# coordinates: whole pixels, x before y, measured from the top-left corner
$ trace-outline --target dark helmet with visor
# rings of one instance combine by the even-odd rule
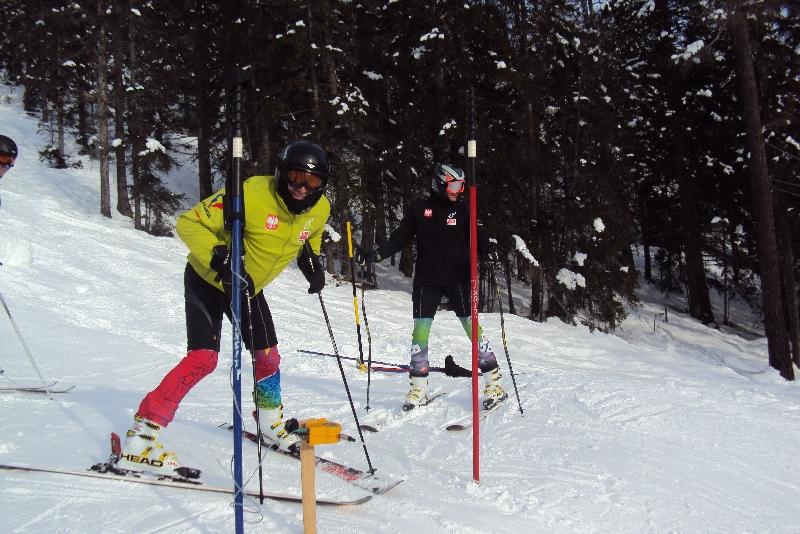
[[[317,145],[309,141],[298,141],[288,145],[279,153],[277,161],[276,176],[277,191],[291,212],[297,214],[304,212],[314,206],[321,197],[328,181],[330,170],[327,152]],[[301,200],[295,199],[289,190],[290,186],[299,188],[304,186],[308,192],[307,196]]]
[[[4,135],[0,135],[0,155],[10,156],[15,159],[17,158],[18,154],[18,148],[15,142],[10,138]]]

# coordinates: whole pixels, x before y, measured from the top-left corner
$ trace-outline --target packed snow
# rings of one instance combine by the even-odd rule
[[[503,346],[500,313],[482,314],[480,320],[500,361],[510,399],[481,424],[480,483],[472,481],[472,431],[447,432],[445,426],[471,414],[470,380],[431,375],[432,392],[447,392],[429,406],[404,414],[400,406],[408,385],[404,375],[372,373],[369,411],[365,410],[367,376],[346,361],[344,367],[360,421],[380,428],[378,433],[364,435],[372,462],[383,476],[405,479],[398,487],[359,506],[317,509],[320,533],[693,532],[798,532],[800,480],[796,451],[800,438],[800,390],[768,367],[764,338],[708,328],[671,309],[665,323],[663,300],[654,286],[641,291],[643,302],[613,335],[566,325],[554,318],[541,324],[506,313],[503,317],[523,415],[519,410]],[[130,220],[115,213],[112,220],[99,215],[98,165],[83,158],[84,169],[54,170],[39,163],[37,151],[47,142],[34,119],[22,113],[17,92],[0,100],[0,131],[19,142],[21,157],[0,184],[0,290],[44,377],[77,385],[72,392],[53,396],[16,392],[0,392],[0,463],[82,470],[107,457],[109,432],[125,433],[140,400],[185,353],[182,274],[187,250],[177,238],[156,238],[134,230]],[[233,530],[232,497],[119,482],[0,470],[0,509],[5,533],[103,532],[220,532]],[[317,296],[307,294],[304,276],[292,265],[266,291],[280,340],[285,413],[298,418],[323,417],[342,423],[345,433],[358,436],[336,360],[297,353],[298,349],[333,352]],[[163,437],[187,465],[202,468],[205,483],[231,487],[232,435],[217,426],[232,419],[230,334],[227,327],[219,367],[189,394]],[[378,266],[380,289],[366,292],[367,317],[374,359],[405,363],[412,328],[410,282],[386,262]],[[358,356],[350,285],[329,278],[323,296],[341,355]],[[300,505],[247,499],[245,532],[303,532]],[[38,379],[6,314],[0,309],[0,385]],[[467,367],[470,345],[452,312],[439,312],[431,334],[432,365],[443,365],[447,353]],[[265,490],[300,495],[299,462],[268,452],[264,458]],[[360,442],[318,447],[318,453],[365,470],[366,459]],[[330,475],[317,472],[318,496],[353,499],[367,493]],[[255,446],[244,443],[246,479],[256,468]],[[518,310],[526,313],[530,289],[514,287]],[[249,356],[244,354],[244,400],[251,385]],[[186,167],[173,183],[186,182],[191,169]]]

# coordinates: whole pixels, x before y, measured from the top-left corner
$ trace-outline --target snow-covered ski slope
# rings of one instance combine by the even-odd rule
[[[473,483],[471,432],[447,432],[444,427],[470,411],[470,380],[431,375],[432,390],[448,394],[428,407],[403,414],[400,404],[409,384],[403,375],[373,373],[369,412],[364,411],[367,377],[350,364],[344,364],[361,422],[380,426],[380,432],[365,435],[373,464],[386,476],[405,478],[405,483],[359,507],[317,510],[320,533],[415,533],[798,532],[800,477],[796,452],[800,437],[800,391],[767,367],[766,343],[708,329],[675,312],[653,332],[652,318],[659,304],[647,302],[612,336],[551,320],[544,325],[506,314],[509,347],[525,412],[521,417],[514,396],[482,425],[481,484]],[[33,119],[21,113],[16,93],[9,102],[0,98],[0,132],[16,138],[22,153],[17,165],[0,183],[0,289],[45,377],[78,384],[75,390],[51,399],[35,393],[0,393],[0,463],[82,469],[107,457],[109,432],[124,433],[140,400],[185,353],[182,276],[186,250],[177,238],[155,238],[133,230],[129,219],[99,216],[97,166],[84,161],[86,169],[54,170],[40,164],[37,153],[44,142]],[[0,514],[3,532],[231,532],[234,519],[230,498],[104,481],[2,471],[0,475]],[[357,435],[335,359],[296,354],[298,348],[332,352],[317,296],[306,294],[307,284],[298,269],[290,268],[266,290],[280,340],[285,413],[301,418],[324,417],[342,423],[347,434]],[[231,485],[232,434],[216,426],[232,418],[229,374],[231,337],[226,333],[219,368],[190,393],[164,436],[185,464],[201,468],[209,485]],[[381,264],[381,289],[367,292],[367,310],[375,359],[405,362],[411,331],[409,281]],[[358,355],[350,285],[335,286],[331,279],[323,294],[341,354]],[[246,532],[302,532],[301,509],[293,504],[248,501]],[[432,365],[443,365],[447,353],[468,366],[469,343],[452,313],[441,312],[434,324],[431,340]],[[28,380],[37,378],[6,316],[0,316],[0,365],[8,376]],[[299,493],[299,464],[269,453],[265,457],[265,489],[281,493]],[[317,449],[320,454],[363,469],[367,465],[360,444],[342,443]],[[358,498],[366,493],[327,474],[317,473],[319,496]],[[500,339],[499,314],[481,316],[511,388]],[[256,468],[255,446],[245,443],[246,478]],[[245,413],[249,413],[250,364],[245,354]]]

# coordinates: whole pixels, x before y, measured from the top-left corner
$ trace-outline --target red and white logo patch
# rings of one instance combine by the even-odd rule
[[[279,219],[277,215],[271,215],[268,215],[266,220],[265,227],[268,230],[276,230],[279,224]]]
[[[298,240],[302,242],[308,239],[310,233],[308,232],[310,231],[302,231],[299,235]]]
[[[424,217],[429,218],[433,217],[433,213],[432,209],[428,208],[424,210]]]
[[[449,225],[457,225],[457,220],[453,218],[449,218],[446,220],[446,224]]]

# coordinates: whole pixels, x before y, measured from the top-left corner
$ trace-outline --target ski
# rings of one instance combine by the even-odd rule
[[[41,393],[65,393],[70,391],[76,387],[74,384],[63,384],[59,385],[57,381],[53,381],[45,386],[40,383],[38,385],[33,383],[28,385],[21,383],[12,382],[12,385],[8,386],[0,386],[0,392],[18,392]]]
[[[417,405],[419,406],[414,405],[404,404],[402,408],[404,413],[411,411],[418,407],[422,407],[426,406],[430,404],[435,400],[441,397],[446,394],[446,392],[442,392],[428,398],[428,400],[425,404]],[[359,427],[362,430],[375,433],[379,432],[379,429],[374,426],[366,424],[360,424]],[[412,406],[408,409],[407,406]]]
[[[449,424],[444,428],[449,431],[462,431],[472,427],[474,422],[471,414],[453,423]],[[490,405],[489,407],[482,410],[479,416],[479,421],[483,421],[488,415],[500,407],[508,397],[507,393],[506,396]]]
[[[427,402],[416,405],[409,403],[404,403],[401,409],[405,412],[413,411],[415,408],[427,406],[433,402],[433,401],[442,396],[445,395],[445,392],[442,392],[427,398]]]
[[[446,359],[446,363],[445,367],[430,367],[428,372],[442,373],[450,377],[471,377],[471,371],[458,365],[454,361],[452,356],[448,355]],[[408,373],[410,369],[410,365],[372,360],[371,371],[394,373]],[[299,349],[298,348],[297,352],[305,354],[336,358],[336,354]],[[359,358],[348,356],[340,356],[341,359],[359,362]]]
[[[60,475],[73,476],[142,484],[213,493],[232,495],[236,492],[231,488],[208,486],[198,481],[175,477],[125,470],[125,474],[118,474],[113,471],[103,471],[105,463],[97,464],[87,471],[0,464],[0,469],[12,471],[35,473],[44,473]],[[362,504],[370,500],[372,496],[368,495],[357,499],[347,500],[317,498],[317,504],[333,506],[356,505]],[[265,498],[278,501],[301,503],[303,497],[276,493],[264,493]],[[260,498],[259,492],[251,491],[243,492],[250,497]],[[96,466],[99,470],[93,470]]]
[[[315,467],[321,471],[331,474],[357,487],[378,495],[385,493],[401,483],[403,479],[394,480],[382,478],[375,473],[366,472],[316,455],[315,460]],[[299,453],[281,450],[274,445],[261,442],[264,447],[277,453],[300,460]],[[243,438],[258,444],[258,436],[254,433],[243,429]],[[233,426],[226,423],[219,426],[232,430]]]

